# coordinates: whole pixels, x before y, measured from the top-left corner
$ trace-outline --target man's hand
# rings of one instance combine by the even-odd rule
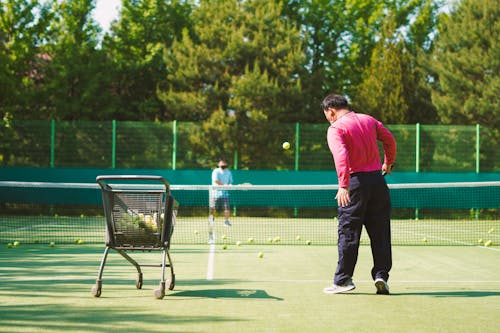
[[[335,198],[337,200],[338,204],[340,207],[344,207],[348,205],[350,203],[350,199],[349,192],[348,188],[342,187],[341,186],[338,190],[338,191]]]
[[[389,165],[388,165],[384,163],[382,166],[382,172],[384,175],[387,174],[391,174],[393,168],[393,164]]]

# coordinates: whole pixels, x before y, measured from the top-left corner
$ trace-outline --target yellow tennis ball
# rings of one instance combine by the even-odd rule
[[[54,247],[55,245],[55,243],[54,242],[50,242],[49,245],[50,247]]]
[[[78,239],[77,244],[81,245],[82,244],[84,243],[82,239]]]
[[[306,243],[306,245],[310,245],[313,243],[309,240],[307,240]]]
[[[297,235],[296,238],[297,241],[301,240],[301,236],[299,235]]]
[[[484,245],[484,246],[488,247],[492,245],[492,240],[488,240]]]
[[[224,250],[228,249],[227,248],[227,245],[223,245],[222,248]]]
[[[237,241],[236,244],[236,246],[241,246],[241,241]]]
[[[258,253],[258,258],[263,258],[264,256],[265,255],[261,252]]]
[[[21,244],[17,241],[14,241],[13,244],[14,247],[17,247]]]
[[[284,143],[283,141],[282,147],[283,149],[288,150],[290,147],[290,143],[286,141]]]
[[[12,246],[12,243],[8,243],[7,246],[8,248],[12,248],[13,244]]]
[[[249,238],[248,238],[247,242],[249,243],[253,243],[254,241],[255,240],[251,237]]]

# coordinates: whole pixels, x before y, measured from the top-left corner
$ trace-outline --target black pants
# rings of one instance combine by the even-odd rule
[[[363,225],[364,225],[370,239],[373,262],[372,279],[381,278],[387,281],[389,277],[389,272],[392,266],[391,236],[390,225],[390,215],[391,205],[388,187],[384,178],[380,172],[368,172],[351,174],[349,191],[351,201],[349,205],[338,209],[338,263],[334,278],[334,283],[340,285],[350,279],[353,275],[358,256],[359,243]]]

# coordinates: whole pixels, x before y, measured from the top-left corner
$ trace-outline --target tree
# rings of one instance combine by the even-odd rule
[[[166,65],[163,58],[164,51],[169,48],[176,38],[180,38],[183,29],[190,29],[191,5],[185,1],[143,0],[123,0],[119,19],[112,24],[110,33],[105,36],[103,43],[103,49],[112,64],[108,70],[108,74],[113,78],[109,88],[113,92],[114,106],[113,117],[117,119],[130,120],[174,120],[173,116],[157,97],[157,89],[165,89],[168,85],[165,75]]]
[[[46,30],[53,15],[50,10],[51,3],[47,1],[44,5],[34,0],[7,0],[1,3],[0,10],[0,118],[11,119],[37,117],[33,110],[38,102],[34,98],[35,92],[43,77],[43,73],[47,58],[39,48],[46,36]]]
[[[193,13],[193,36],[185,30],[182,40],[175,41],[166,58],[169,89],[161,92],[160,97],[174,118],[180,120],[202,122],[202,129],[191,135],[192,149],[210,159],[201,163],[209,167],[218,156],[237,151],[241,168],[250,168],[256,159],[279,163],[274,156],[280,144],[274,138],[279,131],[279,122],[287,121],[301,110],[302,97],[299,73],[303,60],[303,52],[299,33],[290,23],[281,17],[281,5],[263,0],[241,1],[206,1],[201,1]],[[262,140],[264,136],[269,140]]]
[[[364,79],[357,91],[355,106],[356,104],[362,112],[370,114],[385,123],[406,123],[408,119],[408,113],[409,107],[408,103],[409,87],[404,83],[411,82],[411,72],[410,68],[409,57],[405,49],[403,41],[395,35],[395,30],[394,19],[389,18],[386,22],[386,26],[379,42],[373,51],[369,68],[366,70]]]
[[[434,72],[435,84],[432,94],[432,98],[442,122],[446,124],[482,124],[498,129],[500,125],[500,116],[498,110],[500,110],[500,78],[498,74],[500,69],[500,51],[498,35],[500,37],[500,0],[464,0],[448,15],[444,15],[430,63],[431,67]]]
[[[102,52],[97,49],[100,28],[92,18],[91,13],[95,6],[94,0],[68,0],[63,2],[57,1],[53,3],[52,11],[56,13],[51,23],[46,43],[42,49],[49,58],[49,63],[43,78],[43,86],[39,96],[40,109],[39,113],[41,117],[63,120],[95,120],[106,119],[106,113],[110,99],[105,87],[107,78],[106,72],[107,64]]]

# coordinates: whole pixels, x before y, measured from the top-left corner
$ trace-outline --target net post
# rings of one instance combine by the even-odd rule
[[[51,121],[51,133],[50,152],[50,167],[53,168],[55,167],[55,121],[53,118]]]
[[[116,121],[114,118],[112,121],[112,144],[111,159],[112,163],[111,168],[114,169],[116,168]]]
[[[420,163],[420,123],[416,123],[416,131],[415,156],[415,160],[416,158],[415,165],[415,172],[417,173],[421,172],[419,167]],[[419,209],[417,206],[415,209],[415,220],[419,220]]]

